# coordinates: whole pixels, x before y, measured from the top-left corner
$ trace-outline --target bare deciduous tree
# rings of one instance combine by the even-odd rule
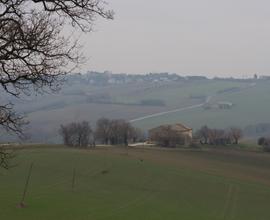
[[[138,128],[131,126],[129,133],[129,138],[133,143],[145,141],[145,136],[142,130]]]
[[[242,138],[243,134],[241,129],[236,127],[231,127],[230,129],[226,130],[220,129],[216,129],[208,128],[207,126],[203,126],[202,128],[198,130],[196,136],[200,139],[200,143],[202,144],[219,145],[226,145],[234,143],[235,144],[239,144],[239,139]]]
[[[159,145],[163,147],[175,147],[178,145],[184,145],[186,142],[184,135],[181,134],[175,130],[170,126],[163,126],[162,129],[159,129],[151,134],[150,135],[150,140],[153,141]]]
[[[64,75],[70,71],[80,63],[82,56],[80,55],[78,41],[71,36],[66,36],[63,32],[64,28],[68,25],[83,32],[87,32],[91,31],[93,23],[98,16],[108,19],[112,19],[113,12],[105,9],[105,3],[101,0],[4,0],[0,0],[0,90],[13,96],[20,97],[22,93],[28,95],[33,91],[37,91],[41,92],[48,88],[52,91],[58,89]],[[0,127],[4,127],[8,131],[18,133],[22,132],[21,124],[24,124],[23,117],[15,113],[10,103],[0,104]]]
[[[83,122],[75,123],[75,122],[65,125],[61,125],[60,128],[59,132],[63,139],[64,144],[68,146],[75,147],[88,147],[89,144],[93,142],[91,140],[93,139],[92,135],[93,133],[91,128],[88,122],[84,121]]]
[[[81,31],[86,32],[90,31],[94,20],[98,15],[108,19],[112,19],[113,13],[104,9],[104,2],[100,0],[58,0],[54,1],[48,0],[0,0],[0,84],[6,93],[19,97],[21,93],[27,94],[32,90],[40,91],[45,88],[49,88],[53,90],[58,88],[62,76],[72,69],[67,69],[68,64],[72,64],[73,68],[80,62],[81,57],[78,48],[77,40],[73,41],[70,36],[65,37],[62,31],[67,24],[71,24],[74,28],[78,27]],[[0,125],[4,125],[8,130],[20,132],[21,118],[14,113],[10,105],[0,105]],[[1,118],[4,114],[4,120]]]
[[[196,133],[196,136],[200,139],[201,144],[208,144],[209,140],[209,133],[210,129],[206,126],[202,126]]]
[[[225,137],[226,135],[224,130],[220,129],[209,129],[209,144],[214,145],[225,144]]]
[[[99,140],[100,140],[102,144],[106,144],[106,146],[109,142],[111,125],[111,121],[109,119],[105,118],[100,118],[96,123],[95,137]]]
[[[110,144],[112,145],[123,144],[127,146],[130,141],[133,141],[139,139],[137,138],[142,138],[141,131],[138,129],[134,127],[128,122],[122,119],[117,119],[111,120],[106,118],[102,118],[97,121],[96,126],[95,136],[97,140],[101,142],[103,144]]]
[[[3,148],[5,147],[0,147],[0,167],[4,168],[5,169],[9,169],[11,167],[10,164],[10,158],[11,160],[14,156],[14,155],[10,150]]]
[[[239,143],[239,139],[243,137],[243,133],[241,128],[233,127],[231,127],[229,131],[230,136],[233,138],[234,142],[234,144],[238,144]]]
[[[129,136],[131,128],[131,127],[130,123],[125,121],[126,120],[120,119],[116,119],[118,120],[111,120],[110,125],[110,137],[109,135],[110,143],[113,145],[119,144],[123,144],[127,146],[128,144]]]
[[[12,104],[6,104],[1,106],[0,107],[0,124],[5,130],[10,131],[17,133],[21,130],[21,125],[25,123],[22,116],[17,115],[12,109]]]

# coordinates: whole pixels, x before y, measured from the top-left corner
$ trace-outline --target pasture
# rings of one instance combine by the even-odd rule
[[[31,123],[27,131],[31,136],[34,142],[53,143],[59,143],[60,141],[57,135],[60,125],[69,122],[87,120],[94,126],[97,119],[102,117],[113,118],[122,118],[128,120],[134,119],[153,114],[198,104],[204,102],[207,96],[215,96],[220,91],[231,88],[241,88],[246,87],[249,83],[237,82],[208,80],[206,81],[176,82],[156,84],[146,83],[98,87],[82,85],[72,85],[63,87],[59,94],[49,94],[42,98],[38,97],[30,97],[34,100],[24,101],[16,104],[18,111],[26,113],[28,119]],[[204,112],[203,109],[195,109],[151,118],[134,124],[146,131],[150,128],[169,122],[175,123],[176,121],[185,123],[194,128],[200,127],[205,124],[213,125],[217,121],[221,123],[217,125],[222,127],[224,121],[229,123],[234,122],[235,118],[230,120],[225,114],[230,112]],[[97,95],[100,94],[111,95],[112,103],[92,103],[88,101],[89,95]],[[144,100],[160,100],[166,104],[164,106],[139,105]],[[240,113],[241,119],[245,120],[248,118],[244,115]],[[226,100],[230,101],[230,98],[222,98],[221,101]],[[232,108],[231,115],[235,111]],[[240,107],[245,108],[241,103]],[[260,118],[265,117],[264,113]],[[193,97],[202,97],[200,98],[191,98]],[[242,96],[237,99],[241,100]]]
[[[62,147],[48,148],[31,148],[18,151],[17,156],[13,162],[17,166],[8,171],[1,170],[0,181],[0,219],[40,220],[44,219],[70,220],[68,219],[85,220],[91,219],[98,220],[144,219],[151,220],[165,219],[172,220],[226,220],[270,220],[270,214],[268,205],[270,201],[270,155],[258,152],[249,152],[217,149],[196,151],[188,150],[137,149],[107,148],[100,148],[93,150],[76,150]],[[17,207],[21,197],[29,168],[32,161],[34,165],[25,201],[27,207],[23,208]],[[75,176],[72,175],[75,168]]]
[[[33,142],[42,143],[60,143],[60,139],[58,135],[59,126],[70,122],[86,120],[94,127],[96,120],[102,117],[113,119],[121,118],[127,120],[132,120],[158,113],[160,113],[203,103],[209,97],[211,97],[211,102],[216,103],[224,101],[234,103],[233,109],[226,110],[214,109],[206,110],[202,107],[178,112],[174,112],[134,122],[134,125],[146,131],[151,128],[164,124],[180,122],[185,124],[195,130],[204,125],[217,128],[226,128],[232,126],[244,127],[260,123],[269,123],[268,116],[270,99],[268,95],[270,91],[269,81],[259,81],[255,83],[236,81],[206,80],[204,81],[170,82],[156,83],[146,83],[115,85],[98,87],[81,84],[67,85],[57,94],[47,94],[43,97],[26,97],[27,100],[15,100],[16,110],[25,113],[30,124],[25,131],[30,134]],[[100,97],[108,95],[111,99],[112,103],[96,103],[89,101],[89,97],[94,96]],[[144,100],[159,100],[165,104],[164,106],[152,105],[143,105],[139,104]]]
[[[231,102],[235,105],[231,109],[227,110],[215,109],[205,110],[203,107],[181,112],[176,112],[151,118],[145,119],[144,120],[135,122],[134,125],[144,129],[152,128],[163,124],[179,122],[185,123],[185,124],[194,129],[197,129],[204,125],[207,125],[211,127],[220,128],[224,129],[231,126],[235,126],[239,127],[244,128],[249,125],[252,125],[260,123],[269,123],[269,107],[270,99],[269,95],[268,95],[270,91],[269,82],[258,82],[255,86],[247,88],[242,88],[237,91],[230,92],[226,92],[221,94],[216,93],[212,93],[212,97],[211,102],[216,103],[214,102],[224,101]]]

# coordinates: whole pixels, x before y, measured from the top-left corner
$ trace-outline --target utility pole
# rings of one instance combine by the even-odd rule
[[[73,171],[72,182],[72,191],[74,191],[75,185],[76,171],[74,167]]]
[[[25,202],[25,198],[27,193],[30,180],[32,172],[33,166],[33,161],[30,166],[28,174],[24,188],[24,189],[21,200],[19,204],[19,205],[20,208],[24,208],[26,206],[24,202]]]

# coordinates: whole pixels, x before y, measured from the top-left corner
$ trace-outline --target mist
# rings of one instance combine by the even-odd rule
[[[135,73],[164,72],[170,72],[188,75],[225,76],[244,77],[256,74],[269,75],[270,69],[269,39],[270,35],[269,25],[270,17],[269,10],[270,2],[263,0],[256,1],[230,0],[226,1],[206,0],[202,1],[196,0],[177,0],[162,1],[152,0],[144,1],[140,0],[134,1],[115,0],[109,2],[109,7],[115,10],[115,19],[111,22],[99,20],[93,28],[94,32],[89,35],[83,36],[84,53],[88,60],[81,68],[82,71],[90,70]]]

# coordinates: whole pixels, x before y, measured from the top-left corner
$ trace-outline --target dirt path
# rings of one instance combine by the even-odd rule
[[[156,117],[165,115],[173,113],[180,112],[193,109],[199,108],[210,102],[210,101],[212,98],[212,96],[208,96],[206,100],[202,103],[194,105],[189,106],[176,109],[168,111],[166,111],[158,113],[148,115],[134,119],[130,120],[131,123],[144,120],[147,119]]]

